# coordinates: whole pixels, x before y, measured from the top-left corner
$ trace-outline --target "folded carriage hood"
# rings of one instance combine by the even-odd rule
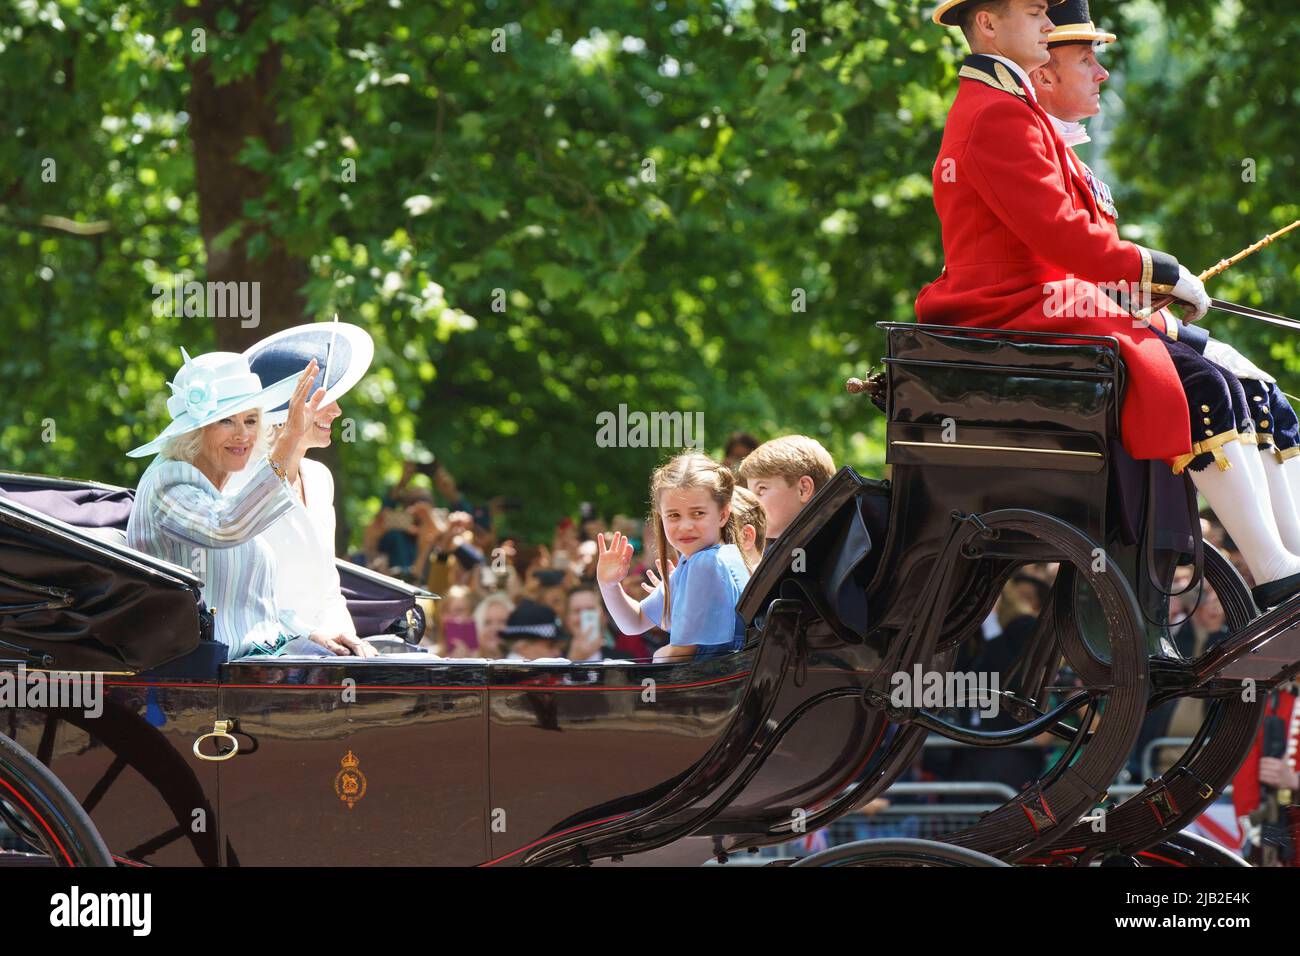
[[[53,669],[134,672],[157,666],[193,650],[199,644],[201,582],[189,570],[133,550],[39,510],[27,502],[38,500],[41,492],[68,493],[103,490],[110,497],[120,489],[90,483],[0,473],[0,660]]]

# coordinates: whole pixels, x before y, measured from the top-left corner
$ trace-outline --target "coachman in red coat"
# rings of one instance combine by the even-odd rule
[[[1064,143],[1020,76],[998,58],[973,53],[962,64],[958,94],[948,116],[940,154],[933,173],[935,206],[941,222],[945,262],[943,275],[922,290],[916,302],[917,318],[924,323],[1114,336],[1129,374],[1121,415],[1121,436],[1127,452],[1138,459],[1174,459],[1191,453],[1189,418],[1178,374],[1163,343],[1097,287],[1099,283],[1130,291],[1130,299],[1171,292],[1180,277],[1176,258],[1121,239],[1109,225],[1095,221],[1071,182],[1072,169]]]

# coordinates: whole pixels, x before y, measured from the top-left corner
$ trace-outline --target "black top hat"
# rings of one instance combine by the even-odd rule
[[[567,635],[554,611],[550,607],[524,598],[510,614],[504,627],[500,633],[501,639],[507,641],[529,638],[558,641],[567,640]]]
[[[1056,28],[1049,38],[1049,47],[1072,43],[1111,43],[1116,41],[1116,35],[1099,30],[1092,22],[1088,0],[1065,0],[1059,5],[1049,9],[1049,16]]]
[[[933,17],[933,22],[949,26],[958,26],[959,22],[957,18],[963,6],[968,6],[984,0],[942,0],[934,12]],[[1047,0],[1049,7],[1066,1],[1064,0]]]

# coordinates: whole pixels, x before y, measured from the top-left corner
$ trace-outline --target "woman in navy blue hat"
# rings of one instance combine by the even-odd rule
[[[313,359],[320,370],[315,386],[325,391],[309,426],[299,437],[296,449],[301,458],[296,478],[291,484],[293,502],[284,518],[267,528],[261,535],[276,557],[275,589],[277,602],[315,642],[334,653],[375,657],[375,649],[359,637],[341,591],[340,580],[334,561],[335,516],[333,478],[325,464],[306,457],[306,452],[331,444],[333,423],[342,413],[337,400],[364,376],[373,357],[373,340],[362,328],[336,320],[332,323],[315,323],[283,330],[250,347],[244,354],[251,369],[265,380],[273,380],[285,369],[300,368]],[[288,404],[268,409],[264,418],[270,426],[282,426],[289,414]]]

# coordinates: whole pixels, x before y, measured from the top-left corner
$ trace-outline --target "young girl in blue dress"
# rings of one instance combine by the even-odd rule
[[[736,607],[750,572],[737,545],[742,531],[731,506],[735,477],[728,468],[699,453],[686,453],[673,458],[654,472],[651,482],[651,500],[658,552],[662,564],[678,554],[677,565],[646,599],[637,602],[620,587],[630,568],[634,550],[625,536],[616,532],[608,542],[604,534],[598,536],[599,554],[597,577],[606,607],[622,633],[634,635],[658,626],[669,633],[671,642],[655,653],[655,661],[715,656],[741,649],[746,629]]]

